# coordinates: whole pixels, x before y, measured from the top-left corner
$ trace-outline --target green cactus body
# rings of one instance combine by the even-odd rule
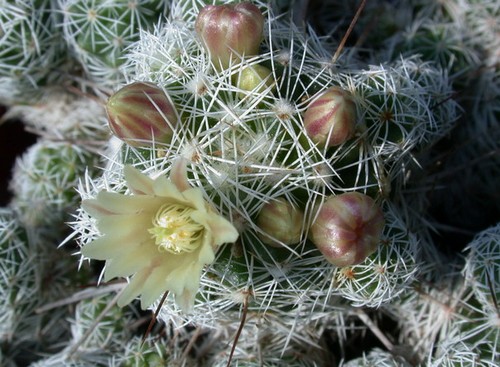
[[[89,75],[103,86],[108,86],[111,81],[119,81],[122,77],[118,69],[123,62],[124,51],[130,44],[138,39],[140,31],[151,29],[161,21],[167,10],[167,3],[162,0],[153,0],[133,1],[121,0],[112,2],[98,0],[94,1],[64,0],[61,5],[64,19],[62,24],[66,41],[74,51],[78,60]]]
[[[65,60],[64,42],[60,41],[60,33],[57,27],[57,16],[52,6],[53,0],[22,1],[2,1],[0,15],[0,78],[2,85],[0,89],[0,95],[4,104],[25,103],[30,103],[40,97],[37,89],[59,79],[57,68],[62,66]]]
[[[88,269],[83,267],[77,272],[77,265],[69,254],[54,247],[54,233],[33,227],[22,222],[13,208],[3,208],[0,212],[0,263],[2,298],[1,307],[2,321],[0,329],[0,336],[3,350],[20,364],[28,364],[39,358],[36,354],[53,353],[61,349],[63,345],[53,346],[60,341],[67,339],[69,332],[68,316],[71,308],[62,306],[51,309],[47,312],[44,307],[72,294],[84,283],[88,281]]]
[[[87,165],[92,167],[97,160],[96,156],[71,144],[40,141],[29,150],[17,164],[14,171],[14,175],[11,188],[14,194],[12,205],[19,213],[21,219],[30,226],[61,225],[63,220],[67,220],[67,211],[76,206],[78,200],[76,191],[74,189],[81,175],[85,172]]]
[[[407,69],[417,78],[416,64],[411,61],[403,61],[390,69],[368,70],[357,75],[347,73],[334,76],[316,60],[312,60],[302,35],[291,36],[284,23],[274,22],[270,39],[264,39],[263,53],[241,61],[243,66],[220,70],[212,65],[207,52],[185,24],[167,23],[151,35],[144,33],[131,52],[123,70],[134,78],[138,77],[163,87],[179,111],[180,122],[169,143],[150,149],[125,148],[118,160],[157,175],[168,175],[172,160],[182,157],[187,163],[187,173],[190,184],[201,188],[217,209],[232,221],[240,231],[242,251],[246,254],[245,261],[233,269],[227,265],[227,280],[242,285],[246,282],[249,289],[256,289],[269,285],[281,290],[272,298],[259,301],[280,304],[295,291],[305,293],[324,288],[331,271],[310,245],[305,235],[294,248],[268,249],[258,235],[257,215],[263,204],[278,197],[284,197],[305,212],[306,218],[314,218],[313,203],[329,194],[355,190],[370,192],[375,197],[388,197],[392,181],[392,163],[418,145],[433,139],[434,127],[422,126],[424,120],[433,125],[434,117],[428,113],[430,99],[426,98],[427,89],[411,79],[405,79]],[[301,117],[311,97],[319,91],[326,90],[333,84],[352,92],[352,100],[359,109],[368,108],[360,118],[366,126],[358,131],[355,137],[336,148],[326,149],[317,146],[305,134]],[[388,256],[383,250],[374,257],[387,269],[398,264],[399,255],[406,252],[407,274],[396,274],[387,286],[401,291],[413,278],[416,256],[414,240],[399,234],[406,231],[404,227],[399,231],[387,228]],[[266,65],[277,85],[275,89],[247,91],[243,97],[234,78],[245,65]],[[388,300],[384,294],[393,292],[373,282],[373,287],[356,281],[345,289],[345,295],[356,300],[354,288],[367,289],[364,302],[378,305]],[[286,264],[295,264],[294,256],[308,264],[298,272],[297,281],[287,295],[286,284],[275,281],[281,277],[278,270]],[[394,109],[396,132],[378,126],[380,122],[370,121],[371,112],[379,116],[385,108]],[[390,72],[395,85],[393,95],[385,83]],[[218,258],[224,265],[229,254],[227,247]],[[394,218],[391,226],[400,227],[398,213],[391,211]],[[318,285],[303,281],[309,277],[326,282]],[[322,270],[316,279],[312,274],[315,262]],[[288,46],[292,52],[285,63],[282,57]],[[393,147],[399,144],[408,144],[400,151]],[[254,260],[254,268],[250,267],[249,258]]]
[[[198,4],[182,2],[182,7],[172,7],[172,12],[162,25],[141,34],[128,50],[126,60],[120,67],[126,80],[152,83],[166,92],[177,109],[179,120],[169,140],[149,147],[135,147],[122,144],[114,151],[108,151],[105,169],[100,177],[89,178],[81,193],[84,199],[95,198],[101,190],[133,195],[134,188],[127,190],[122,166],[131,164],[149,178],[177,177],[179,161],[186,172],[184,185],[199,189],[204,200],[235,227],[239,235],[237,243],[221,245],[212,263],[203,269],[191,314],[183,314],[176,305],[177,297],[168,296],[160,312],[159,318],[168,323],[191,323],[212,328],[221,323],[233,323],[246,312],[251,319],[277,318],[276,325],[287,330],[290,341],[322,316],[350,305],[361,307],[385,307],[409,292],[421,270],[419,240],[406,221],[413,223],[403,203],[401,208],[392,202],[403,197],[406,169],[418,153],[429,148],[451,129],[456,118],[457,103],[448,99],[451,95],[450,84],[440,68],[412,56],[374,66],[366,60],[356,60],[361,54],[345,52],[346,56],[335,63],[321,38],[300,32],[287,21],[270,17],[258,55],[239,57],[224,67],[216,65],[195,32],[194,25]],[[386,222],[376,251],[355,266],[339,268],[329,263],[312,242],[308,233],[316,217],[317,204],[331,196],[353,191],[369,195],[382,207]],[[348,93],[352,119],[348,135],[334,146],[324,146],[313,140],[304,129],[305,113],[313,98],[332,88]],[[274,200],[283,200],[304,214],[300,221],[300,233],[291,240],[280,236],[281,248],[270,247],[262,237],[263,233],[271,236],[274,229],[258,219],[263,207]],[[90,216],[80,210],[75,225],[83,248],[99,234]],[[266,67],[261,74],[242,83],[241,74],[258,67]],[[268,77],[275,84],[267,84],[261,76]],[[277,342],[283,352],[288,348]]]
[[[408,36],[399,47],[399,51],[404,54],[420,54],[423,60],[432,61],[443,68],[449,70],[452,75],[456,73],[461,73],[474,68],[480,63],[478,50],[474,49],[467,40],[468,36],[469,28],[463,28],[454,23],[443,23],[439,24],[418,19],[415,23],[415,29]],[[455,87],[460,88],[465,86],[456,84]]]
[[[19,220],[13,211],[7,208],[0,209],[0,252],[1,260],[0,262],[2,278],[2,300],[1,305],[3,318],[1,333],[1,340],[5,341],[12,337],[10,334],[15,329],[15,325],[19,320],[26,308],[30,309],[30,306],[33,301],[33,294],[36,290],[34,283],[34,259],[30,257],[29,249],[27,245],[28,240],[28,236],[25,230],[19,222]]]

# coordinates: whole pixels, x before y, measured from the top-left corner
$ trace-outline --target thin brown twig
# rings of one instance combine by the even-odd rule
[[[366,0],[362,0],[362,1],[357,10],[351,22],[336,51],[333,57],[332,58],[332,63],[335,63],[340,55],[340,54],[344,47],[346,42],[356,23],[366,3]]]
[[[159,312],[167,297],[169,293],[168,291],[165,291],[155,311],[146,331],[145,332],[141,341],[141,348],[144,343],[149,334],[150,334],[153,327],[156,322]]]
[[[243,303],[242,317],[237,331],[234,340],[233,345],[231,349],[228,361],[226,367],[230,367],[235,350],[238,341],[246,321],[246,318],[248,310],[248,302],[249,294],[248,292],[245,296]]]

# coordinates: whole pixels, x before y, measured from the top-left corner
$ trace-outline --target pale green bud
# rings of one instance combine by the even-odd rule
[[[266,67],[259,65],[251,65],[243,68],[238,75],[238,79],[236,84],[238,88],[247,91],[253,91],[258,93],[262,93],[268,88],[272,86],[275,82],[271,70]],[[240,93],[240,97],[244,97],[245,93]]]
[[[261,210],[257,219],[257,225],[266,233],[259,236],[265,244],[275,247],[279,247],[283,244],[288,245],[296,244],[300,241],[303,230],[303,222],[304,216],[302,211],[283,198],[278,198],[265,204]]]

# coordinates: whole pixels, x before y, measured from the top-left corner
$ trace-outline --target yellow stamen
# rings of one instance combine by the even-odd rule
[[[176,204],[168,204],[161,207],[158,211],[153,221],[153,227],[148,230],[152,235],[160,251],[166,251],[175,254],[179,254],[183,252],[191,252],[197,249],[201,243],[201,239],[203,235],[204,226],[191,220],[191,213],[195,210],[189,207]]]

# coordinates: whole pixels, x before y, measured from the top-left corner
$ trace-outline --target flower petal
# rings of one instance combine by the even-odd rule
[[[219,246],[224,243],[228,243],[235,242],[239,236],[239,234],[234,225],[227,220],[223,217],[214,213],[211,213],[207,215],[202,215],[204,214],[199,211],[192,213],[192,219],[196,221],[201,224],[206,224],[212,233],[212,246]]]
[[[105,236],[108,241],[118,242],[120,244],[126,243],[135,244],[151,240],[151,235],[147,229],[152,226],[151,218],[144,216],[126,215],[128,216],[115,216],[101,219],[98,224],[99,231]]]
[[[183,293],[186,288],[195,292],[196,292],[199,286],[201,271],[203,269],[203,265],[196,262],[192,262],[186,266],[177,268],[170,272],[166,280],[167,287],[176,295]]]
[[[184,191],[189,189],[190,187],[189,183],[187,179],[187,168],[186,170],[187,160],[181,156],[180,158],[176,159],[172,164],[170,175],[170,179],[175,185],[180,192],[184,192]]]
[[[124,177],[127,182],[129,188],[134,194],[139,195],[153,195],[153,188],[154,180],[147,176],[141,173],[140,171],[129,165],[124,166]]]
[[[83,209],[98,220],[107,216],[119,214],[138,214],[144,212],[156,212],[161,205],[158,201],[158,198],[147,196],[139,196],[127,195],[111,192],[102,191],[97,195],[96,199],[84,200],[82,204]]]
[[[106,264],[104,276],[104,280],[108,281],[116,277],[124,277],[129,276],[143,269],[152,269],[154,266],[155,260],[157,256],[161,255],[155,246],[149,246],[147,242],[145,245],[137,246],[130,251],[125,252],[107,261]]]
[[[165,292],[167,291],[167,285],[166,280],[169,270],[161,266],[156,266],[143,285],[141,297],[141,308],[145,309],[151,305],[155,301]]]
[[[195,300],[195,292],[193,292],[189,290],[185,290],[181,293],[175,295],[175,301],[178,306],[183,312],[188,313],[192,310]]]
[[[130,282],[125,288],[120,296],[117,301],[118,306],[122,307],[128,304],[136,298],[141,292],[142,285],[143,285],[150,273],[151,269],[147,268],[135,274],[132,278]]]
[[[131,243],[125,243],[118,238],[111,240],[108,236],[104,236],[96,239],[89,243],[84,246],[81,250],[82,255],[89,258],[100,260],[105,260],[110,259],[118,255],[124,251],[124,247],[126,247]]]
[[[196,188],[191,188],[182,192],[182,196],[183,196],[185,201],[189,203],[190,206],[206,214],[207,216],[207,211],[206,202],[203,197],[202,191],[200,189]]]
[[[152,220],[153,214],[148,212],[145,216],[143,213],[135,213],[130,215],[114,215],[103,218],[98,221],[97,226],[100,232],[105,235],[110,236],[109,238],[118,237],[123,238],[123,241],[130,242],[137,239],[143,240],[152,236],[146,230],[152,226]],[[130,240],[126,238],[130,236]]]
[[[175,185],[171,182],[164,176],[159,176],[155,181],[153,188],[154,193],[156,196],[160,196],[165,198],[169,198],[170,200],[174,199],[182,203],[185,203],[185,199]]]
[[[214,240],[213,245],[219,246],[225,243],[230,243],[234,242],[239,238],[239,234],[236,228],[228,221],[224,218],[220,216],[209,216],[209,226],[213,232]]]
[[[215,258],[215,254],[214,247],[216,247],[212,245],[212,235],[210,231],[205,231],[208,232],[204,235],[207,237],[203,239],[203,244],[199,247],[197,262],[198,262],[204,265],[209,264],[213,262]]]
[[[86,212],[93,217],[97,219],[99,219],[105,216],[110,215],[116,214],[115,212],[111,211],[96,199],[88,199],[82,201],[81,205],[84,211]]]

